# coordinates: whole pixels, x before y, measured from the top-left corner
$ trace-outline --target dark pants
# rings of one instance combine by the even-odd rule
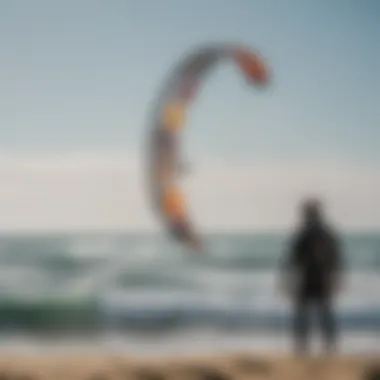
[[[315,307],[318,316],[319,324],[324,340],[325,349],[329,352],[335,348],[337,333],[337,326],[334,313],[333,311],[331,297],[323,294],[304,294],[301,296],[297,297],[295,304],[294,329],[293,331],[296,348],[296,351],[301,354],[307,353],[309,340],[310,328],[311,327],[310,320],[312,308]]]

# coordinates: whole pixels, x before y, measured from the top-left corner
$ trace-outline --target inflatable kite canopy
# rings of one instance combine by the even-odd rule
[[[171,236],[192,249],[199,250],[202,246],[201,240],[190,219],[184,196],[178,182],[181,163],[178,137],[186,121],[186,115],[192,102],[195,98],[200,84],[208,72],[220,62],[224,60],[229,60],[236,65],[249,84],[256,86],[265,86],[269,81],[269,71],[262,58],[248,48],[233,44],[231,45],[212,45],[197,49],[186,56],[184,60],[177,65],[165,84],[158,98],[158,102],[151,121],[152,130],[150,152],[150,188],[154,207],[158,212]]]

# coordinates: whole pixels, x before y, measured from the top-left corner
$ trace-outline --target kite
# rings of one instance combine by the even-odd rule
[[[173,70],[165,82],[162,90],[159,95],[150,123],[151,130],[149,151],[150,155],[149,160],[149,186],[154,207],[165,225],[171,236],[186,246],[198,251],[202,248],[202,241],[191,220],[187,207],[185,198],[179,183],[182,165],[179,148],[179,138],[186,121],[186,117],[190,107],[196,96],[200,86],[207,73],[219,63],[225,60],[230,61],[240,69],[240,73],[245,77],[248,83],[257,86],[264,87],[269,81],[269,71],[263,59],[257,54],[244,46],[233,44],[226,45],[213,45],[201,47],[187,55]]]

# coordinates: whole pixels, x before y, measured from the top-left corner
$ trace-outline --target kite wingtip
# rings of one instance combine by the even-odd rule
[[[235,58],[243,73],[247,80],[250,84],[254,84],[262,87],[266,86],[270,80],[270,71],[267,64],[263,58],[247,49],[238,48],[234,53]]]

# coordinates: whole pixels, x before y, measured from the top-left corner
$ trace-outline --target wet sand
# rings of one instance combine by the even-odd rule
[[[1,356],[0,361],[0,380],[123,380],[234,380],[262,379],[285,380],[310,379],[327,380],[352,380],[357,379],[380,380],[380,358],[352,357],[320,358],[305,358],[301,359],[279,356],[238,354],[234,355],[177,358],[173,357],[159,358],[140,358],[109,356],[45,356],[17,355]],[[375,368],[378,372],[377,378]]]

